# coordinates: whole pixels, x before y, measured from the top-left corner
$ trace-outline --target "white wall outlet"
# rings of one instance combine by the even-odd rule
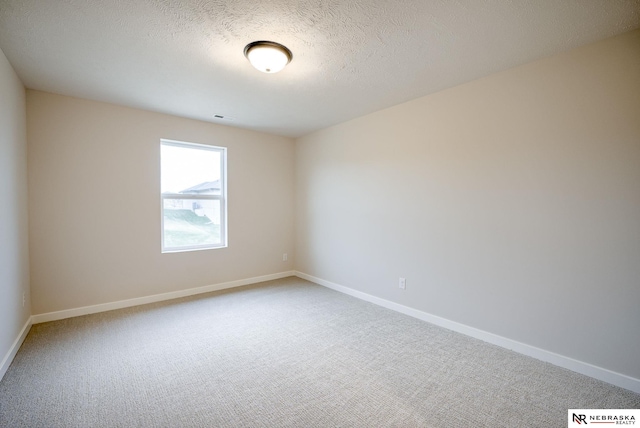
[[[406,279],[401,277],[399,279],[398,287],[403,290],[407,289],[406,288]]]
[[[287,253],[283,253],[283,254],[282,258],[283,262],[288,260],[288,255]]]
[[[26,292],[23,292],[22,306],[25,307],[26,301]]]

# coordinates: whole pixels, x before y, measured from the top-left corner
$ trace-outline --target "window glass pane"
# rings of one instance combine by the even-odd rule
[[[222,147],[209,146],[176,141],[161,140],[161,181],[163,226],[162,230],[163,252],[197,249],[226,247],[226,226],[225,179],[226,149]]]
[[[220,179],[221,152],[216,150],[210,150],[191,147],[182,147],[162,144],[161,149],[161,193],[201,194],[213,194],[220,195],[221,186]]]
[[[170,248],[189,247],[207,245],[222,245],[221,234],[221,213],[219,200],[185,199],[163,199],[164,248]]]

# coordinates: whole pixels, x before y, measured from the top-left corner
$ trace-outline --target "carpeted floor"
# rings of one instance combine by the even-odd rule
[[[242,288],[42,324],[34,325],[0,385],[0,427],[517,427],[567,427],[567,408],[640,408],[640,395],[405,316],[293,277]]]

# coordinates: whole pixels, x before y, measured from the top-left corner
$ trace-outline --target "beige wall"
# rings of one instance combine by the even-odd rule
[[[4,359],[28,319],[30,315],[27,192],[27,155],[25,89],[1,50],[0,50],[0,207],[1,211],[0,216],[0,363]],[[27,299],[23,307],[23,293]]]
[[[640,330],[640,30],[529,64],[329,128],[296,141],[297,218],[296,267],[299,271],[398,303],[639,379]],[[400,276],[407,277],[407,291],[397,289]]]
[[[29,141],[29,158],[31,277],[34,314],[104,303],[288,271],[293,268],[292,261],[282,262],[282,253],[293,253],[293,195],[294,141],[290,139],[128,108],[29,90],[27,94],[27,122]],[[159,150],[162,138],[228,147],[228,220],[229,247],[224,249],[161,254],[159,175]]]

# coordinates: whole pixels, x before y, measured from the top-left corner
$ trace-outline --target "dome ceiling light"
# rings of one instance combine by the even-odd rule
[[[244,49],[244,54],[252,65],[258,70],[267,73],[275,73],[282,70],[292,59],[292,52],[286,47],[278,43],[269,41],[256,41],[248,44]]]

